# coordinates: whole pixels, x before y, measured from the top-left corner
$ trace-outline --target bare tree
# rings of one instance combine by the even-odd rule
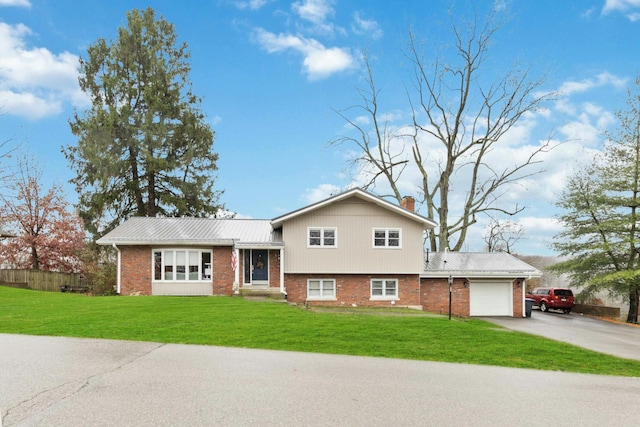
[[[9,184],[9,180],[13,177],[15,173],[15,169],[13,165],[9,165],[8,162],[14,155],[17,150],[17,146],[13,144],[13,140],[10,138],[6,139],[0,140],[0,195],[6,189]]]
[[[485,250],[489,252],[505,252],[511,254],[516,243],[522,238],[524,231],[523,227],[516,222],[507,219],[503,220],[493,217],[492,217],[485,233],[484,239],[485,243]]]
[[[550,139],[532,148],[525,159],[512,161],[508,166],[492,164],[490,157],[505,136],[524,115],[534,112],[554,94],[539,91],[544,79],[533,79],[529,68],[521,70],[515,66],[494,79],[488,81],[483,72],[487,69],[487,54],[492,40],[502,25],[497,11],[493,11],[480,23],[476,12],[470,20],[450,15],[454,54],[449,62],[437,54],[434,63],[429,63],[421,52],[416,34],[410,30],[408,48],[405,55],[412,65],[412,87],[406,90],[412,113],[412,122],[406,126],[390,129],[379,106],[380,89],[376,88],[370,59],[365,56],[367,88],[359,92],[364,103],[352,107],[363,111],[373,125],[371,130],[360,122],[346,117],[349,109],[339,113],[355,131],[355,136],[340,136],[332,144],[356,145],[360,153],[351,164],[366,172],[364,188],[373,188],[377,185],[388,185],[398,202],[404,196],[398,188],[399,178],[411,168],[417,170],[420,180],[416,200],[425,206],[427,216],[438,220],[439,226],[428,238],[431,251],[450,249],[457,251],[463,247],[469,227],[475,224],[478,213],[515,215],[524,208],[517,205],[507,208],[497,203],[511,184],[541,171],[530,167],[541,162],[540,155],[552,149]],[[454,193],[463,201],[453,210],[451,204]],[[464,176],[462,187],[454,188],[454,176],[458,185]]]

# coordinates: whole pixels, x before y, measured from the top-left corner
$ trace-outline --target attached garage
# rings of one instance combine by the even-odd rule
[[[470,316],[513,316],[513,302],[512,281],[471,281],[469,285],[469,292]]]
[[[464,317],[475,316],[498,316],[525,317],[525,295],[527,280],[534,278],[541,277],[542,273],[535,268],[510,254],[502,253],[478,253],[440,252],[425,254],[425,269],[421,275],[420,302],[425,310],[440,314],[448,314],[450,310],[452,315]]]

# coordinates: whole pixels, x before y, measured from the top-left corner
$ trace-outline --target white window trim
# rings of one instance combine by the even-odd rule
[[[207,278],[203,278],[204,272],[202,269],[202,253],[210,253],[211,269],[213,266],[213,251],[209,249],[181,248],[180,247],[176,248],[169,247],[167,248],[152,248],[151,253],[151,272],[152,282],[173,283],[200,283],[204,282],[208,283],[212,281],[212,277]],[[189,252],[198,252],[198,279],[194,280],[188,279],[189,273],[189,263],[188,265]],[[176,279],[175,277],[177,272],[175,268],[176,266],[175,260],[177,251],[185,252],[185,279]],[[173,272],[174,278],[170,280],[165,280],[165,259],[164,252],[169,251],[173,252],[173,261],[174,270]],[[161,252],[161,279],[155,279],[155,252]]]
[[[333,249],[338,247],[338,234],[337,227],[307,227],[307,248],[311,248],[314,249],[318,248]],[[310,232],[313,230],[320,230],[320,234],[321,244],[319,245],[311,245],[311,239]],[[333,230],[334,234],[334,245],[325,245],[324,242],[324,237],[325,239],[324,232],[326,230]]]
[[[374,227],[372,230],[372,245],[373,249],[402,249],[402,242],[403,238],[402,233],[402,228],[382,227]],[[399,239],[398,246],[389,246],[389,231],[398,231],[399,235],[398,239]],[[375,243],[376,239],[375,235],[377,231],[385,231],[385,246],[377,246]]]
[[[382,300],[387,301],[399,301],[399,283],[398,279],[394,278],[372,278],[370,282],[370,300],[374,301],[378,301]],[[382,289],[384,294],[380,296],[373,296],[373,283],[377,281],[381,281],[383,286]],[[386,289],[386,285],[385,287],[387,281],[391,281],[395,282],[395,295],[384,295]]]
[[[337,294],[336,284],[336,280],[329,278],[308,278],[307,283],[306,295],[308,301],[337,301],[336,292]],[[330,296],[322,296],[322,284],[320,290],[321,296],[315,296],[311,297],[309,294],[309,284],[313,281],[318,281],[323,282],[328,281],[333,283],[333,295],[329,297]]]

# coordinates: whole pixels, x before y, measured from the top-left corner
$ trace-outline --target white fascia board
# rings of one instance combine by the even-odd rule
[[[536,277],[534,278],[542,277],[542,272],[538,271],[520,271],[522,272],[506,271],[502,272],[498,271],[489,272],[467,271],[448,271],[438,270],[440,271],[426,272],[421,272],[421,278],[447,278],[450,276],[454,277],[477,278],[488,278],[492,279],[507,278],[514,278],[512,279],[522,278],[526,279]]]

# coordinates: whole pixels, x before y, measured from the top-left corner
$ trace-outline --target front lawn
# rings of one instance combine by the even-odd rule
[[[30,291],[0,286],[0,333],[84,337],[224,346],[439,361],[640,377],[640,361],[622,359],[539,337],[507,330],[486,322],[474,319],[449,319],[413,311],[406,315],[398,311],[312,311],[287,304],[265,301],[251,301],[236,297],[93,297],[83,295]]]

